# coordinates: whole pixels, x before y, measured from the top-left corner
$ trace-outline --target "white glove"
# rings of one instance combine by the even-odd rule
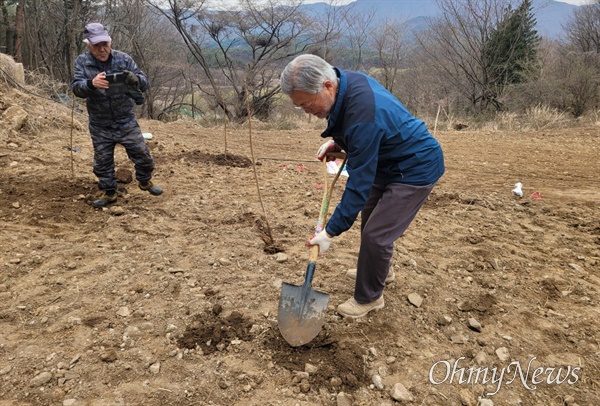
[[[329,247],[333,239],[333,238],[328,236],[325,230],[324,230],[314,236],[313,237],[309,242],[309,245],[313,246],[318,244],[319,248],[319,255],[321,255],[328,250]]]
[[[335,144],[334,140],[329,140],[320,147],[317,154],[317,157],[321,162],[328,152],[338,151],[342,150]],[[331,158],[332,161],[335,158]]]

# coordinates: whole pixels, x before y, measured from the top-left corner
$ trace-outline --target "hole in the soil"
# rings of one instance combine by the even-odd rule
[[[280,243],[275,242],[267,243],[265,240],[265,246],[263,250],[266,253],[271,255],[274,254],[280,253],[285,251],[283,247]]]

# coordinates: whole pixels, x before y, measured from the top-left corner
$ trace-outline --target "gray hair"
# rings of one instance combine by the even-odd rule
[[[288,95],[297,90],[309,93],[317,93],[322,90],[324,81],[329,80],[335,83],[339,83],[334,67],[318,56],[311,54],[305,54],[297,57],[288,64],[283,71],[280,77],[280,83],[281,89],[284,94]]]

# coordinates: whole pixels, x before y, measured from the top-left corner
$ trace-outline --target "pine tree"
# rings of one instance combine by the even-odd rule
[[[523,82],[525,78],[524,73],[535,69],[536,63],[537,48],[540,42],[540,38],[535,28],[536,22],[533,11],[532,0],[524,0],[515,10],[509,5],[506,10],[503,18],[492,32],[490,37],[483,49],[484,57],[487,67],[487,82],[489,86],[489,96],[492,100],[501,95],[506,86]]]

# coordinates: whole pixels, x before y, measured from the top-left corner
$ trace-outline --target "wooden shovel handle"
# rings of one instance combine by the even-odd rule
[[[338,170],[338,171],[332,181],[330,186],[328,186],[328,180],[327,161],[323,160],[324,183],[323,190],[324,190],[320,212],[317,224],[317,229],[325,230],[329,204],[335,184],[340,175],[343,170],[347,160],[346,154],[342,152],[331,152],[326,155],[329,156],[338,156],[343,159],[343,161]],[[318,244],[310,247],[309,262],[316,262],[318,257],[319,249]]]
[[[337,152],[335,152],[331,151],[333,152],[328,152],[326,153],[326,157],[332,157],[338,159],[345,159],[347,158],[346,153],[341,151]]]
[[[310,247],[309,256],[309,263],[315,263],[318,257],[319,251],[319,247],[318,245],[314,245]],[[310,283],[312,282],[312,274],[309,275],[307,274],[305,279]]]

